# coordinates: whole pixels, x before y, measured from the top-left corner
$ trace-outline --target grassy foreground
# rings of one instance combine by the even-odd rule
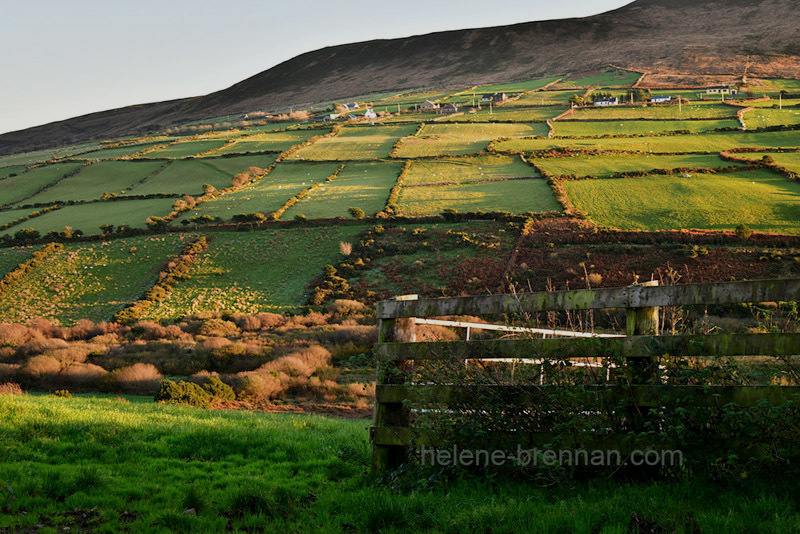
[[[233,530],[280,532],[623,532],[627,531],[670,532],[792,532],[800,528],[797,496],[777,479],[768,489],[752,482],[734,487],[691,482],[625,484],[605,481],[575,483],[553,488],[538,488],[534,483],[491,480],[426,483],[427,489],[397,489],[375,484],[365,475],[368,461],[367,422],[309,416],[207,411],[154,404],[145,399],[71,398],[0,395],[0,481],[11,486],[17,498],[12,514],[0,512],[0,531],[43,528],[48,531],[76,530],[152,532],[169,531],[215,532]],[[198,515],[183,513],[193,507]]]

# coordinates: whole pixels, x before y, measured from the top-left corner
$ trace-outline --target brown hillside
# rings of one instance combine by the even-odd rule
[[[84,116],[0,136],[0,154],[145,131],[196,119],[260,109],[280,109],[376,91],[395,90],[432,86],[460,86],[582,71],[612,64],[642,71],[669,74],[698,74],[765,77],[800,77],[800,15],[793,0],[639,0],[617,10],[587,18],[537,22],[498,27],[443,32],[400,39],[370,41],[327,48],[303,54],[219,92],[195,98],[132,107]]]

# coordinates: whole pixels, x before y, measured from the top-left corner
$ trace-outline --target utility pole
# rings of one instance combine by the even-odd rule
[[[679,106],[679,114],[682,114],[682,98],[679,94],[678,98]]]
[[[779,93],[779,109],[782,110],[782,93]]]
[[[493,103],[490,99],[490,115],[493,114]]]

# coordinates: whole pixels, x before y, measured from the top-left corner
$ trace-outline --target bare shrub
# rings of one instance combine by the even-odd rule
[[[337,299],[330,303],[327,307],[328,312],[335,316],[340,317],[359,315],[363,314],[367,310],[367,306],[357,301],[344,299]]]
[[[126,392],[137,393],[154,393],[158,388],[162,375],[154,365],[143,363],[137,363],[127,367],[120,368],[114,371],[109,375],[112,384],[121,390]]]
[[[94,324],[92,321],[85,319],[81,319],[71,328],[69,329],[68,338],[72,340],[85,340],[105,333],[103,326]]]
[[[56,325],[52,324],[49,320],[42,318],[37,318],[31,320],[28,324],[28,328],[39,332],[43,337],[50,338],[63,338],[64,334],[62,329]]]
[[[185,335],[179,326],[175,325],[164,326],[152,321],[137,321],[132,327],[132,332],[143,339],[153,340],[168,339],[177,339]]]
[[[59,362],[62,367],[74,364],[85,362],[88,356],[92,351],[92,347],[85,345],[74,344],[54,349],[49,349],[43,352],[43,355],[53,357]]]
[[[587,278],[587,280],[591,287],[597,287],[601,285],[603,280],[603,276],[598,273],[590,273]]]
[[[40,378],[56,374],[60,371],[62,366],[58,360],[50,356],[39,355],[41,356],[34,356],[24,364],[20,371],[22,374],[32,378]]]
[[[217,350],[229,345],[232,344],[232,341],[226,338],[222,337],[210,337],[203,340],[201,344],[202,348],[209,350]]]
[[[99,384],[100,380],[109,372],[97,365],[84,363],[78,363],[66,367],[58,374],[58,381],[63,384],[72,386],[83,387],[95,386]]]
[[[22,357],[31,355],[42,354],[51,351],[69,347],[69,343],[61,339],[40,339],[31,341],[20,346],[17,351],[18,356]]]
[[[270,374],[261,374],[254,372],[243,374],[237,382],[235,389],[239,398],[259,402],[267,401],[276,398],[283,393],[284,389],[279,378]]]
[[[287,320],[283,315],[272,313],[265,313],[260,314],[257,316],[261,324],[260,328],[263,330],[270,329],[282,326],[286,324]]]
[[[23,395],[24,392],[19,384],[11,382],[7,382],[5,383],[0,383],[0,395]]]
[[[329,364],[331,359],[331,354],[327,349],[315,345],[302,350],[296,351],[276,359],[263,365],[256,370],[257,373],[283,372],[291,376],[310,376],[319,368]]]
[[[17,375],[21,365],[17,364],[0,363],[0,379],[9,378],[13,377]]]
[[[340,242],[339,246],[340,252],[343,256],[349,256],[352,254],[353,246],[351,243],[345,242]]]
[[[458,333],[444,326],[432,325],[417,325],[416,330],[417,341],[421,342],[434,341],[456,341],[461,339]]]
[[[378,332],[376,327],[372,326],[335,326],[333,330],[322,332],[318,336],[321,341],[334,344],[345,344],[349,342],[362,347],[369,347],[377,342]]]
[[[232,322],[217,318],[213,318],[205,321],[199,329],[198,334],[206,336],[212,336],[229,337],[238,336],[240,332],[239,328]]]
[[[2,323],[0,326],[0,343],[5,346],[16,347],[30,341],[31,337],[27,327],[22,325],[14,324],[8,324]]]

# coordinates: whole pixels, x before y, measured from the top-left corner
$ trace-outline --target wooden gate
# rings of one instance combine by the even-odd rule
[[[410,447],[433,443],[429,437],[411,427],[411,404],[422,399],[444,403],[450,399],[469,397],[470,385],[433,385],[408,383],[408,371],[413,362],[439,359],[462,360],[551,358],[566,361],[612,354],[624,359],[633,371],[632,385],[626,386],[625,395],[633,406],[643,408],[666,405],[677,398],[688,399],[700,406],[722,406],[731,403],[747,407],[766,401],[772,404],[782,404],[790,400],[800,400],[800,386],[687,386],[660,384],[652,360],[659,356],[712,357],[727,356],[800,356],[800,333],[659,336],[659,307],[800,301],[800,280],[792,279],[660,286],[655,282],[620,288],[494,295],[419,300],[416,296],[398,297],[378,303],[379,341],[375,347],[378,369],[374,421],[371,431],[373,473],[380,474],[405,462]],[[586,337],[523,339],[468,340],[451,342],[416,342],[416,319],[470,315],[485,318],[573,310],[601,310],[626,309],[626,336]],[[618,394],[618,385],[594,385],[594,399],[599,403]],[[511,439],[527,444],[548,443],[547,436],[516,436]],[[514,402],[530,402],[530,398],[521,399],[518,386],[509,398]]]

